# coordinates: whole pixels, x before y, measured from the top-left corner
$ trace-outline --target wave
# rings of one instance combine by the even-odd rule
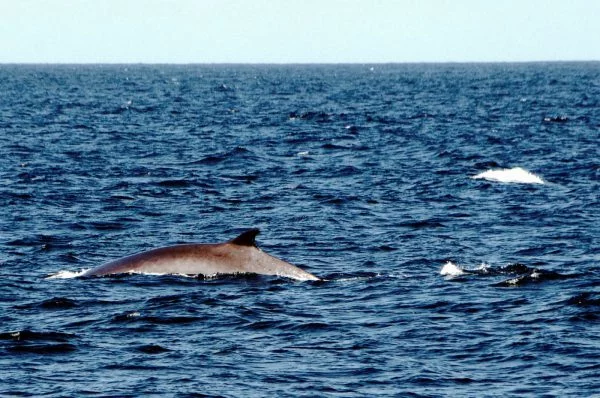
[[[25,329],[21,330],[6,332],[0,332],[0,341],[3,347],[6,351],[20,353],[47,354],[56,354],[69,353],[76,350],[77,348],[73,341],[77,339],[77,336],[69,333],[55,332],[39,332]]]
[[[509,169],[494,169],[483,172],[472,177],[474,179],[484,179],[490,181],[509,183],[543,184],[545,183],[540,177],[520,167],[516,167]]]
[[[527,284],[555,280],[561,280],[579,277],[579,274],[563,274],[558,272],[529,267],[520,263],[514,263],[499,267],[493,267],[486,264],[481,264],[478,268],[472,269],[468,269],[449,261],[445,263],[440,271],[440,275],[452,278],[469,275],[488,277],[487,276],[506,276],[511,277],[492,286],[503,287],[522,286]]]
[[[457,276],[464,275],[465,273],[466,272],[457,265],[450,261],[448,261],[442,268],[440,271],[440,275],[445,276]]]
[[[57,272],[53,274],[48,275],[45,279],[70,279],[78,277],[84,274],[88,269],[85,269],[78,272],[76,272],[65,270]]]

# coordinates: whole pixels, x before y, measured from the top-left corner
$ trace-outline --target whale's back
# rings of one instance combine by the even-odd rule
[[[303,280],[318,280],[319,278],[291,264],[265,253],[256,246],[255,238],[259,231],[255,229],[247,231],[231,241],[215,244],[187,244],[163,247],[131,255],[107,263],[86,272],[81,276],[99,276],[131,272],[163,274],[182,274],[212,276],[220,274],[228,274],[251,273],[280,276]]]

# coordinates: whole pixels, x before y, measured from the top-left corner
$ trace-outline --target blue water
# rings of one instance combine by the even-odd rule
[[[518,64],[237,66],[233,65],[0,66],[0,396],[206,396],[215,397],[288,396],[362,397],[367,396],[590,396],[600,394],[600,63],[536,63]],[[226,241],[248,228],[260,227],[259,247],[327,280],[313,283],[250,275],[206,279],[172,275],[126,275],[92,278],[47,278],[81,271],[138,251],[176,243]],[[538,177],[544,184],[494,181],[471,178],[489,170],[510,170],[518,166]]]

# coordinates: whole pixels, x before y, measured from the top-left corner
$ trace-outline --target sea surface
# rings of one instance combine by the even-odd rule
[[[576,63],[336,65],[0,65],[0,396],[335,397],[405,396],[414,397],[467,396],[600,397],[600,63]],[[259,275],[226,275],[208,278],[173,275],[130,274],[87,278],[76,277],[84,270],[138,251],[179,243],[227,241],[249,228],[261,228],[257,242],[262,249],[324,279],[313,283]]]

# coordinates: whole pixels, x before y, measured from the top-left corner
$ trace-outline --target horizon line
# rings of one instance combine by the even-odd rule
[[[553,63],[595,63],[600,62],[600,59],[590,59],[586,60],[537,60],[515,61],[380,61],[372,62],[362,61],[340,62],[148,62],[144,61],[92,62],[87,61],[81,62],[67,62],[63,61],[51,62],[35,62],[31,61],[17,62],[0,62],[0,65],[66,65],[79,65],[83,66],[88,65],[169,65],[177,66],[194,65],[246,65],[250,66],[254,65],[258,66],[262,65],[267,66],[302,66],[321,65],[325,66],[330,65],[395,65],[450,64],[530,64]]]

